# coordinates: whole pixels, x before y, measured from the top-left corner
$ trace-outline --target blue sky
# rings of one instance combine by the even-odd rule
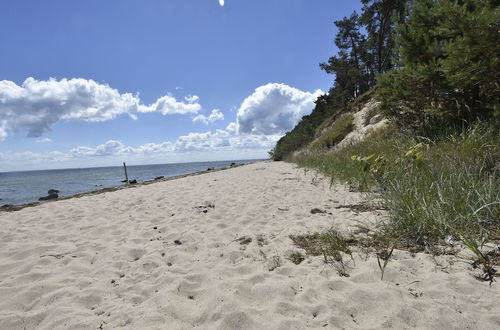
[[[16,0],[0,2],[0,116],[0,171],[54,168],[118,165],[123,161],[133,164],[162,163],[266,157],[276,140],[295,125],[300,118],[312,110],[315,98],[331,86],[333,78],[320,70],[318,64],[336,52],[333,41],[336,30],[332,22],[349,14],[360,6],[357,1],[304,0],[226,0],[222,6],[220,0],[90,0],[80,1],[54,0],[48,1]]]

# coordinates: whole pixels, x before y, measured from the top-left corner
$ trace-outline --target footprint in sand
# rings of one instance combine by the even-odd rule
[[[145,255],[146,251],[142,249],[132,249],[128,251],[129,261],[136,261],[143,257]]]

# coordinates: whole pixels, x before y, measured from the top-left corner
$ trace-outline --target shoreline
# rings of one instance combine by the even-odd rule
[[[108,187],[84,192],[66,196],[59,197],[55,199],[43,201],[37,201],[28,203],[16,204],[6,204],[0,207],[0,212],[13,212],[21,210],[28,207],[34,207],[40,205],[57,201],[102,194],[107,192],[111,192],[120,190],[133,188],[150,184],[180,179],[185,177],[194,176],[225,170],[260,162],[266,162],[271,160],[259,160],[246,163],[238,164],[232,166],[196,172],[157,179],[152,179],[130,184],[126,184],[119,186]]]

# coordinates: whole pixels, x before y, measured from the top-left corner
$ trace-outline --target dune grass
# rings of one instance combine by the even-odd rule
[[[330,148],[341,141],[348,133],[352,131],[353,127],[353,117],[352,113],[347,113],[340,116],[326,132],[321,135],[317,140],[312,143],[311,148],[315,150],[322,150]]]
[[[463,236],[479,241],[500,239],[500,186],[499,182],[500,138],[494,129],[484,125],[476,125],[462,132],[433,139],[425,138],[403,133],[390,126],[376,132],[362,141],[333,152],[327,153],[316,150],[301,154],[293,160],[301,166],[314,168],[327,175],[334,182],[346,183],[356,190],[375,192],[381,197],[390,214],[390,220],[380,229],[380,233],[388,238],[397,242],[399,246],[416,246],[422,249],[427,249],[441,243],[446,239],[460,240]]]
[[[304,235],[291,235],[290,237],[296,246],[306,251],[307,255],[322,256],[325,264],[334,265],[340,276],[349,276],[347,272],[342,254],[346,254],[350,256],[353,261],[354,259],[349,244],[349,238],[344,235],[334,228],[332,228],[322,234],[317,232]]]

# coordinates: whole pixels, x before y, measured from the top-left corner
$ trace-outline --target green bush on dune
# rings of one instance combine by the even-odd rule
[[[498,1],[478,0],[449,1],[444,0],[420,0],[412,2],[407,20],[395,29],[396,45],[399,53],[398,68],[378,77],[377,98],[382,101],[382,111],[402,127],[436,131],[448,126],[462,126],[480,119],[484,120],[499,114],[500,88],[500,44],[498,40],[500,25]]]
[[[319,138],[311,144],[311,149],[322,150],[328,149],[332,147],[338,143],[345,138],[348,133],[352,131],[353,127],[353,116],[350,112],[342,115],[335,121],[331,127],[327,129],[325,133],[322,134],[320,138]]]

